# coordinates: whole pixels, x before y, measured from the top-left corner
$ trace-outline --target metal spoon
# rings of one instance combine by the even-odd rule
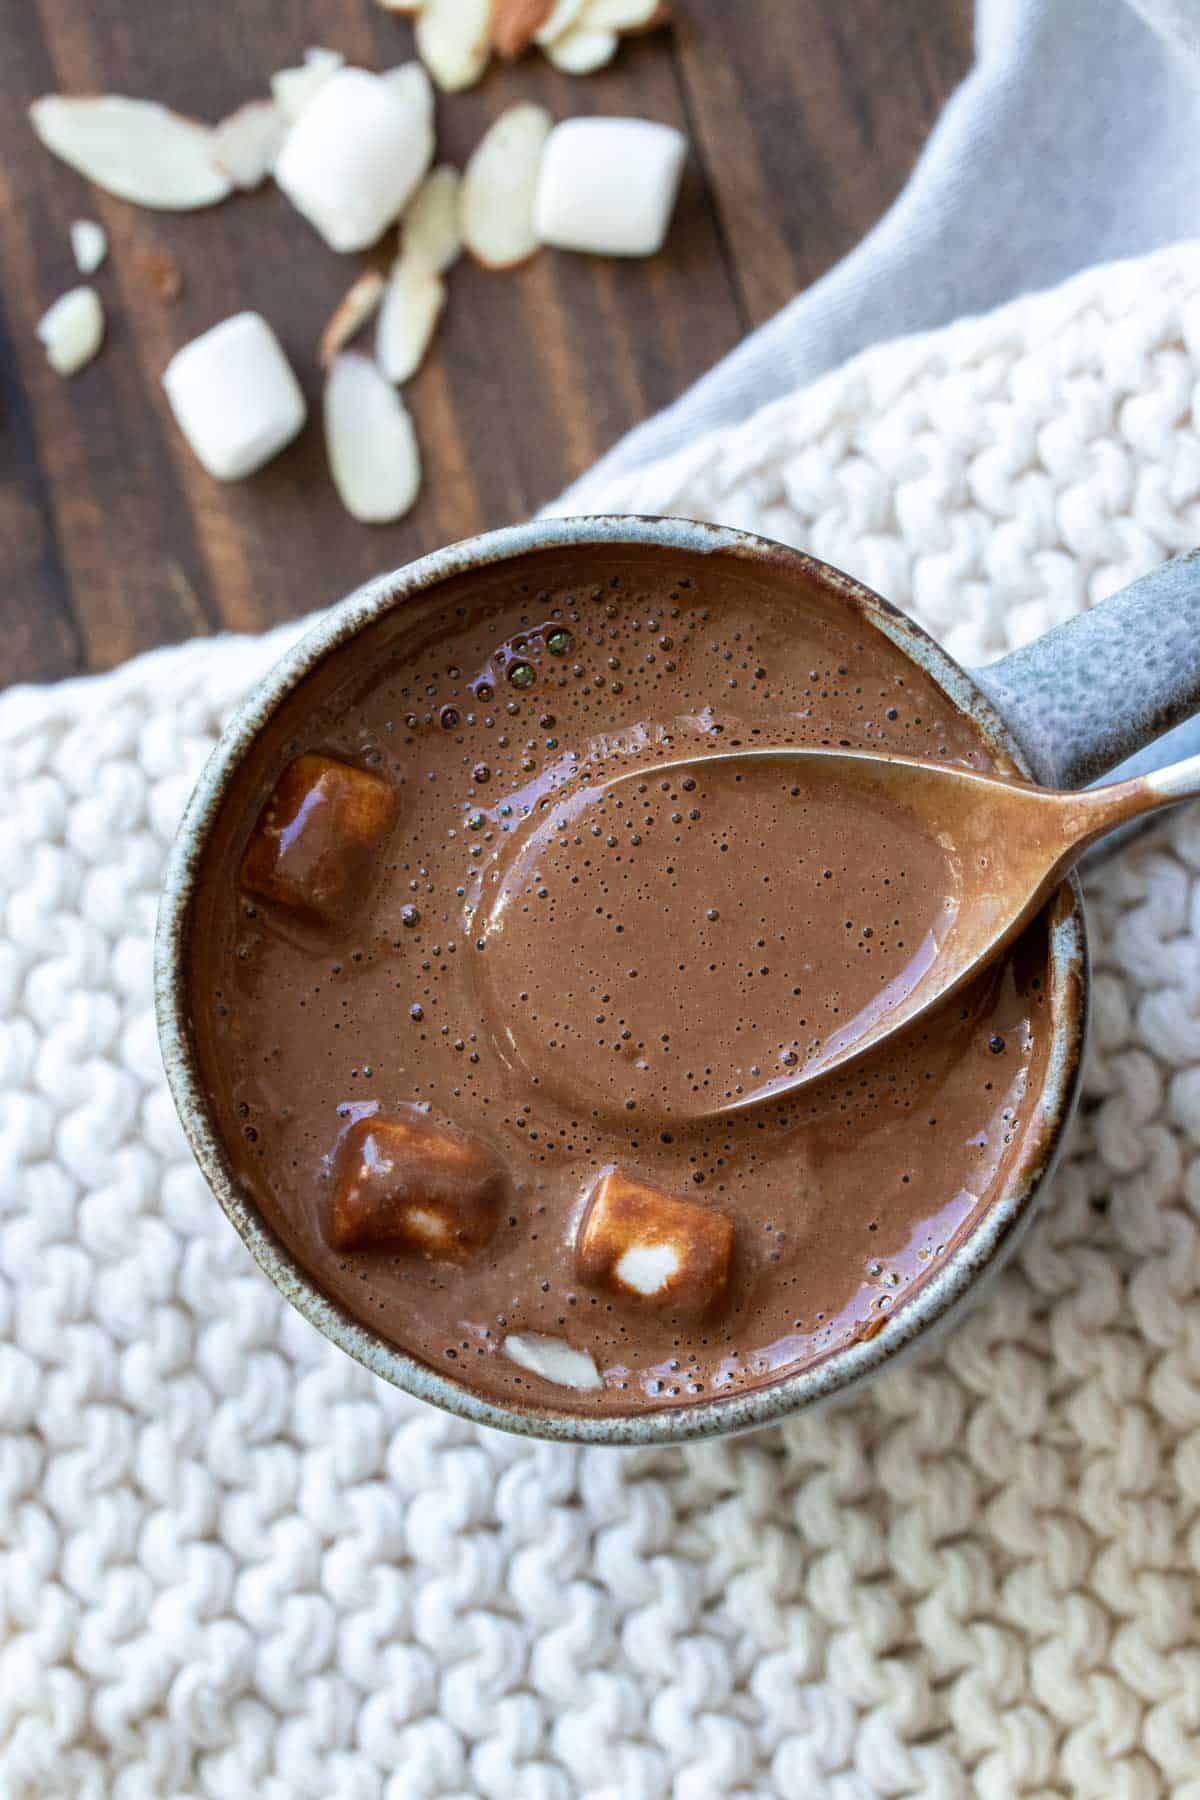
[[[1081,791],[1057,791],[922,759],[841,750],[765,747],[659,762],[619,776],[617,781],[708,769],[715,763],[742,765],[770,760],[786,763],[791,781],[803,784],[805,768],[828,779],[843,775],[878,795],[880,809],[901,806],[913,813],[944,848],[957,885],[943,916],[931,931],[924,954],[857,1014],[825,1038],[803,1062],[714,1110],[729,1114],[800,1089],[880,1044],[950,997],[1003,951],[1037,913],[1089,844],[1137,817],[1200,795],[1200,754],[1132,780]]]

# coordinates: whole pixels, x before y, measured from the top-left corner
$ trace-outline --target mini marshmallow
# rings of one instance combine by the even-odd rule
[[[376,856],[395,822],[399,806],[397,791],[379,775],[327,756],[305,752],[288,765],[259,816],[244,856],[240,879],[248,891],[318,923],[329,924],[352,911],[368,889]]]
[[[212,476],[225,481],[239,480],[261,467],[297,435],[306,420],[305,400],[279,341],[265,319],[248,310],[220,322],[176,353],[161,378],[175,419],[198,460]]]
[[[494,1234],[505,1189],[504,1169],[489,1147],[465,1131],[433,1121],[417,1107],[404,1107],[394,1115],[373,1115],[357,1120],[345,1135],[335,1162],[336,1183],[329,1234],[335,1248],[346,1251],[392,1248],[415,1250],[434,1260],[463,1260],[483,1248]]]
[[[606,1289],[618,1297],[677,1317],[698,1317],[715,1309],[726,1296],[733,1243],[733,1222],[724,1212],[677,1197],[612,1168],[602,1174],[591,1195],[577,1235],[576,1266],[580,1281]]]
[[[279,153],[274,172],[276,183],[335,251],[348,252],[369,248],[399,215],[431,163],[434,145],[429,115],[416,88],[354,68],[344,68],[326,80],[292,126]]]
[[[557,125],[548,139],[542,163],[536,205],[536,230],[543,243],[564,249],[614,256],[649,256],[663,245],[677,196],[687,152],[687,139],[672,127],[640,119],[597,117],[570,119]]]

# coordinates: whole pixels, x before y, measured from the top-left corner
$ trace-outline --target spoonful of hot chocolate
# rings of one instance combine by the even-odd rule
[[[937,761],[836,749],[757,747],[701,753],[604,774],[588,770],[541,805],[484,877],[479,906],[489,1028],[502,1053],[523,1063],[551,1090],[667,1124],[729,1113],[797,1091],[878,1047],[967,986],[1021,932],[1089,844],[1132,819],[1200,793],[1200,756],[1120,784],[1061,793]]]

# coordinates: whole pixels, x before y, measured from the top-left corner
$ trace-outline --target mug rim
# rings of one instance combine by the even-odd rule
[[[155,939],[154,981],[159,1040],[168,1083],[189,1146],[210,1189],[260,1267],[287,1301],[326,1337],[377,1375],[419,1398],[472,1422],[527,1436],[585,1444],[660,1445],[759,1428],[856,1386],[947,1322],[1003,1264],[1028,1225],[1057,1156],[1077,1096],[1088,1007],[1088,955],[1080,889],[1073,875],[1050,904],[1051,1042],[1047,1069],[1037,1100],[1041,1126],[1032,1126],[1010,1188],[874,1336],[837,1347],[816,1362],[748,1392],[632,1413],[593,1415],[527,1402],[508,1404],[486,1398],[391,1343],[323,1292],[265,1220],[239,1181],[210,1114],[192,1047],[185,968],[190,905],[210,835],[238,767],[282,703],[319,664],[380,618],[446,579],[536,552],[581,546],[647,548],[726,556],[830,588],[922,668],[1026,777],[1035,778],[1021,744],[971,676],[915,622],[858,580],[806,553],[736,529],[682,519],[620,514],[537,520],[464,539],[362,585],[324,614],[256,685],[229,720],[198,778],[168,855]]]

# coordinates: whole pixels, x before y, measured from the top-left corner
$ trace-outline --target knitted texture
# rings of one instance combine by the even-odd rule
[[[228,710],[296,635],[294,626],[259,640],[215,640],[155,654],[110,676],[0,697],[0,1617],[0,1792],[5,1800],[396,1799],[461,1796],[554,1800],[1058,1796],[1198,1800],[1200,1785],[1200,808],[1184,810],[1090,879],[1096,1007],[1084,1102],[1051,1195],[1015,1263],[960,1329],[842,1406],[745,1439],[681,1449],[617,1452],[531,1444],[451,1420],[372,1379],[291,1312],[253,1265],[190,1161],[162,1079],[151,1010],[151,933],[164,854],[192,781]],[[590,502],[706,516],[806,546],[903,604],[968,662],[1012,647],[1200,539],[1200,247],[1089,274],[981,320],[871,351],[834,376]]]

